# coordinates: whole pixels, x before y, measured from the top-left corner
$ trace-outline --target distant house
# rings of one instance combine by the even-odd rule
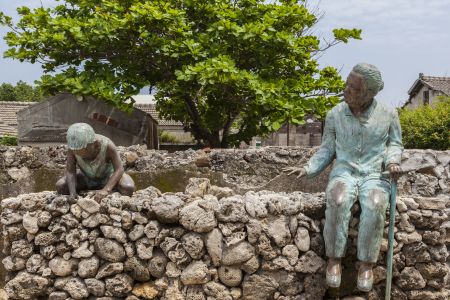
[[[175,137],[178,143],[189,144],[193,143],[193,137],[190,132],[186,132],[182,123],[177,121],[160,118],[156,108],[155,104],[145,103],[146,104],[135,103],[135,107],[147,113],[153,117],[158,123],[158,131],[164,131]]]
[[[17,118],[16,113],[21,110],[35,103],[36,102],[18,102],[0,101],[0,137],[8,135],[13,136],[17,136]]]
[[[277,131],[270,134],[264,138],[258,137],[254,137],[251,142],[250,147],[267,146],[318,146],[321,144],[322,134],[322,122],[313,118],[314,117],[307,117],[304,125],[299,125],[285,124]],[[245,148],[245,145],[240,146]]]
[[[91,97],[85,97],[79,98],[72,94],[68,93],[62,93],[51,97],[44,101],[28,106],[17,112],[17,134],[19,145],[34,145],[38,146],[51,145],[65,143],[65,138],[67,129],[72,123],[82,122],[90,124],[94,129],[98,133],[108,137],[117,145],[122,146],[128,146],[137,144],[146,145],[151,149],[158,149],[157,121],[146,113],[139,109],[135,108],[130,112],[124,112],[115,107]]]
[[[426,76],[422,73],[419,73],[419,78],[415,81],[411,87],[408,92],[409,98],[402,108],[415,109],[421,105],[425,105],[432,104],[438,96],[450,96],[450,77],[442,77]]]

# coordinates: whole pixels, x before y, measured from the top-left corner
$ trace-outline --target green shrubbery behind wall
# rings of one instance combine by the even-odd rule
[[[11,136],[5,135],[7,136],[0,137],[0,145],[12,146],[16,146],[17,144],[17,137],[13,136]]]
[[[450,150],[450,97],[441,97],[431,105],[425,105],[413,110],[403,109],[399,111],[399,116],[402,129],[404,148],[411,149],[425,149]]]

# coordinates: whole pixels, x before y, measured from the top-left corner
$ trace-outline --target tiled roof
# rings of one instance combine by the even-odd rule
[[[423,76],[422,75],[421,80],[428,85],[433,89],[445,93],[446,95],[450,95],[450,77],[441,77],[427,76]]]
[[[135,104],[134,106],[152,116],[158,123],[158,125],[175,126],[183,126],[181,122],[170,120],[168,120],[160,118],[158,112],[157,112],[154,104]]]
[[[21,110],[37,102],[18,102],[0,101],[0,137],[7,134],[12,135],[17,135],[17,117],[16,113]]]

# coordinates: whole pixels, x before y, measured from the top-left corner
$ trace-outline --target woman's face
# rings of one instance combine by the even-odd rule
[[[355,108],[357,109],[365,107],[373,98],[374,96],[372,91],[368,89],[364,80],[363,76],[359,74],[352,71],[349,75],[347,79],[346,84],[344,91],[344,101],[348,104],[350,108]]]

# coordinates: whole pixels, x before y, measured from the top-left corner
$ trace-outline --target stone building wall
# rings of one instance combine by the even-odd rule
[[[5,290],[11,299],[106,299],[224,300],[247,299],[310,300],[335,298],[346,299],[384,299],[385,255],[387,244],[385,239],[375,271],[375,289],[369,293],[361,293],[355,290],[355,242],[358,224],[358,205],[353,208],[354,217],[351,221],[347,254],[344,264],[342,287],[338,290],[327,289],[324,283],[325,258],[322,234],[325,204],[323,193],[312,194],[299,192],[286,193],[263,191],[235,195],[232,189],[211,186],[208,179],[191,178],[183,193],[163,193],[152,187],[136,192],[131,198],[114,193],[97,204],[89,193],[72,203],[50,191],[3,199],[1,219],[4,238],[4,252],[7,256],[2,262],[7,271]],[[450,202],[439,199],[412,196],[400,198],[397,205],[394,262],[393,300],[446,300],[450,295],[448,248],[450,244]]]

